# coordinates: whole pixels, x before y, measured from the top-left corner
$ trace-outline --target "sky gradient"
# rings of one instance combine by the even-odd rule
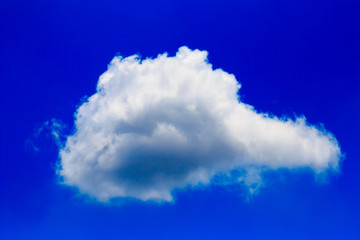
[[[165,1],[17,1],[2,0],[0,8],[0,68],[1,90],[0,233],[0,239],[95,239],[112,238],[127,239],[359,239],[360,233],[359,143],[360,103],[360,5],[358,1]],[[174,203],[152,203],[129,199],[111,204],[99,203],[82,195],[75,189],[59,183],[56,166],[59,161],[59,150],[46,123],[56,119],[66,126],[63,130],[64,134],[71,134],[74,128],[74,113],[87,97],[95,94],[99,76],[105,72],[114,56],[139,54],[145,59],[166,52],[173,57],[181,46],[209,51],[208,59],[214,69],[220,68],[234,75],[242,86],[239,93],[242,102],[252,105],[258,111],[291,118],[304,115],[309,124],[324,127],[336,137],[345,156],[338,174],[329,174],[324,183],[309,170],[281,170],[265,173],[264,185],[256,195],[249,197],[246,187],[240,184],[218,184],[174,191]]]

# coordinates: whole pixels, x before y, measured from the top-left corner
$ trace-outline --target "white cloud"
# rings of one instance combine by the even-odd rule
[[[220,69],[212,70],[212,66],[207,61],[207,52],[181,47],[174,58],[163,54],[154,59],[146,59],[142,61],[136,56],[126,58],[116,57],[112,60],[106,72],[100,77],[97,88],[97,92],[78,108],[75,117],[75,133],[68,137],[65,145],[60,151],[60,172],[65,184],[78,187],[81,192],[93,196],[102,202],[115,197],[132,197],[144,200],[172,200],[172,190],[200,184],[208,184],[216,174],[228,174],[231,170],[246,169],[312,168],[316,173],[338,168],[340,149],[335,138],[327,132],[308,125],[303,118],[295,120],[283,119],[256,112],[253,107],[239,102],[237,93],[240,87],[234,76]],[[241,178],[245,184],[254,184],[260,177],[252,171],[249,178]]]

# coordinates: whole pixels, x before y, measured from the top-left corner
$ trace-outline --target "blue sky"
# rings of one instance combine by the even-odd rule
[[[1,5],[1,48],[0,52],[1,104],[0,231],[1,239],[99,239],[108,238],[131,239],[310,239],[358,239],[360,235],[359,143],[360,101],[360,4],[356,1],[117,1],[14,1],[2,0]],[[320,183],[310,169],[279,170],[263,173],[264,185],[256,195],[249,197],[245,184],[215,184],[173,191],[174,203],[157,203],[125,198],[114,203],[100,203],[81,194],[78,190],[59,183],[56,166],[59,161],[59,149],[44,122],[56,119],[66,125],[65,135],[74,130],[74,113],[87,97],[95,94],[99,78],[115,55],[128,56],[135,54],[154,58],[160,53],[168,52],[173,57],[181,46],[208,51],[208,60],[215,69],[219,68],[234,75],[241,84],[240,99],[260,112],[289,117],[305,115],[309,124],[317,126],[321,124],[336,137],[345,156],[338,174],[329,174],[326,183]]]

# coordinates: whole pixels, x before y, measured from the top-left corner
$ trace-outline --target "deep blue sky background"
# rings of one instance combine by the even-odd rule
[[[191,1],[186,0],[170,1],[87,1],[77,0],[41,1],[1,0],[0,55],[1,102],[0,231],[0,239],[262,239],[360,239],[360,127],[360,2],[356,0],[288,1],[253,0]],[[153,57],[165,51],[172,55],[183,45],[209,51],[209,60],[213,66],[234,74],[242,84],[241,99],[261,111],[282,115],[304,114],[312,125],[321,123],[336,136],[346,156],[340,175],[331,176],[327,184],[317,184],[310,172],[280,172],[266,178],[267,184],[252,200],[246,201],[245,189],[237,186],[223,187],[216,186],[176,193],[176,204],[159,205],[130,201],[121,206],[109,206],[88,202],[83,198],[76,196],[76,191],[58,184],[54,168],[57,158],[57,148],[45,130],[37,138],[34,133],[44,122],[53,118],[60,119],[72,129],[73,114],[82,97],[93,94],[99,76],[116,53],[126,56],[139,53],[144,57]],[[35,152],[30,142],[41,150]]]

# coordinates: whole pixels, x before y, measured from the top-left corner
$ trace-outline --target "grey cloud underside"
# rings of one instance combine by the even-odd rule
[[[238,101],[237,93],[240,86],[234,76],[219,69],[213,71],[206,59],[207,52],[181,47],[176,56],[159,55],[156,59],[148,59],[141,61],[135,56],[123,59],[119,57],[113,59],[108,69],[100,78],[96,93],[78,108],[75,118],[75,133],[67,138],[65,147],[60,150],[61,168],[59,173],[63,178],[65,184],[78,187],[81,192],[93,196],[102,202],[115,197],[132,197],[144,200],[148,199],[171,201],[173,189],[202,184],[208,184],[216,174],[229,172],[236,169],[260,168],[265,167],[269,169],[287,168],[291,169],[307,167],[318,173],[337,168],[341,152],[336,139],[327,132],[308,125],[304,119],[291,120],[287,119],[280,119],[256,112],[252,107]]]

